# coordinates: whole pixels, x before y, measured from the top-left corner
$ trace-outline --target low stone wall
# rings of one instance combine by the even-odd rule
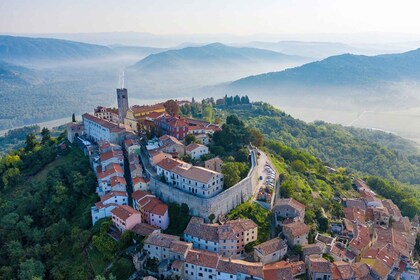
[[[150,190],[163,201],[168,203],[173,202],[180,204],[185,203],[189,206],[191,215],[202,217],[207,220],[209,215],[213,214],[217,217],[222,214],[226,214],[235,207],[249,199],[258,189],[258,172],[256,166],[257,163],[255,150],[253,150],[251,155],[252,167],[247,177],[235,185],[228,189],[211,198],[201,198],[185,192],[172,186],[166,184],[162,182],[156,177],[151,177],[150,185]]]

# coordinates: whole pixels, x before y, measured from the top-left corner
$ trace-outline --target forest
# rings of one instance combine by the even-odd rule
[[[296,168],[307,173],[307,167],[318,161],[318,166],[329,166],[338,169],[343,179],[347,178],[343,183],[346,189],[350,188],[351,183],[349,176],[353,174],[363,178],[372,183],[372,188],[380,195],[386,198],[393,198],[404,214],[411,217],[420,212],[420,153],[409,141],[388,133],[345,127],[324,122],[308,123],[298,120],[266,103],[257,102],[252,104],[252,108],[244,110],[239,108],[231,109],[220,113],[235,114],[248,126],[259,129],[265,137],[265,146],[275,157],[280,156],[279,162],[284,161],[293,166],[292,170],[296,170]],[[299,190],[300,199],[307,205],[312,203],[310,196],[311,191],[306,187],[301,178],[286,176],[282,188],[283,195],[290,196],[293,190]],[[308,182],[308,186],[317,188],[317,181],[312,177]],[[326,189],[329,184],[323,185]],[[307,218],[310,219],[310,213]]]
[[[41,133],[41,140],[32,133],[26,136],[26,146],[3,157],[0,162],[0,220],[0,279],[88,279],[94,275],[86,260],[84,253],[85,248],[91,236],[90,205],[96,200],[95,189],[96,180],[87,160],[78,149],[56,145],[63,139],[63,135],[57,139],[52,137],[47,129],[43,129]]]

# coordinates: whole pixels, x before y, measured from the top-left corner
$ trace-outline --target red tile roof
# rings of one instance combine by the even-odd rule
[[[111,211],[112,215],[114,215],[118,217],[120,219],[124,221],[125,221],[130,217],[133,215],[138,214],[140,215],[140,213],[133,208],[127,205],[119,205]]]
[[[200,144],[194,143],[192,143],[187,146],[186,147],[186,151],[192,152],[194,150],[201,147],[203,147],[205,146]]]
[[[83,119],[87,119],[98,124],[99,125],[108,129],[112,132],[121,132],[125,130],[125,127],[112,122],[110,122],[92,115],[88,113],[86,113],[82,115]]]
[[[136,176],[136,178],[135,176],[132,180],[134,185],[138,184],[139,183],[147,183],[151,180],[150,179]]]
[[[108,165],[104,168],[106,169],[105,172],[102,172],[100,166],[97,167],[97,177],[100,179],[102,179],[111,175],[117,173],[123,174],[124,173],[120,165],[115,163],[113,163]]]
[[[126,181],[124,177],[116,176],[111,178],[111,184],[110,182],[111,187],[113,187],[117,185],[117,184],[126,185],[127,185]]]
[[[295,238],[303,235],[308,233],[310,231],[310,227],[302,222],[299,221],[284,225],[283,228],[284,232],[285,230],[289,232],[290,232],[292,238]]]
[[[127,192],[116,191],[112,191],[108,193],[101,197],[101,201],[103,202],[107,200],[116,196],[121,196],[128,197],[128,196]]]
[[[255,277],[263,278],[264,276],[263,267],[262,263],[248,262],[241,260],[235,259],[229,260],[231,259],[221,258],[217,266],[217,271],[220,272],[236,275],[239,273]]]
[[[185,263],[192,264],[205,267],[216,269],[217,266],[218,268],[219,256],[215,253],[201,250],[197,250],[193,249],[189,250],[185,259]]]

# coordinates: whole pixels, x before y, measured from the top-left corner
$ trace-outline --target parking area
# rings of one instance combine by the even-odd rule
[[[261,170],[259,179],[260,183],[259,190],[256,199],[261,202],[264,202],[268,204],[271,204],[274,194],[275,187],[276,181],[276,173],[273,167],[266,157],[266,160]]]

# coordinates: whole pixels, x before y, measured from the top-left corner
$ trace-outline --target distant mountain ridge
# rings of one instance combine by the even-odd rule
[[[140,70],[145,70],[174,69],[182,67],[195,67],[199,66],[212,67],[212,66],[219,67],[236,63],[259,63],[266,62],[275,63],[276,61],[281,62],[301,61],[309,59],[297,56],[291,56],[276,52],[254,48],[244,48],[232,47],[219,43],[215,43],[196,47],[188,47],[180,49],[170,50],[155,54],[150,55],[132,66],[133,69]]]
[[[82,60],[100,58],[113,55],[114,53],[111,49],[105,46],[96,45],[58,39],[42,38],[19,37],[2,35],[0,37],[0,60],[13,63],[26,63],[48,61],[67,61]]]
[[[253,41],[246,44],[242,44],[242,46],[266,49],[291,55],[296,55],[300,56],[311,57],[319,59],[323,59],[331,56],[344,54],[348,53],[370,55],[374,55],[378,54],[385,53],[385,51],[369,49],[365,49],[352,46],[347,44],[336,42],[290,41],[267,42],[261,41]]]
[[[325,86],[371,85],[380,82],[384,82],[420,80],[420,49],[403,53],[370,56],[346,54],[330,57],[323,60],[309,63],[295,68],[287,69],[283,71],[267,73],[259,75],[246,77],[238,80],[231,83],[230,86],[236,88],[262,87],[293,86],[293,85],[308,86],[312,85]]]

